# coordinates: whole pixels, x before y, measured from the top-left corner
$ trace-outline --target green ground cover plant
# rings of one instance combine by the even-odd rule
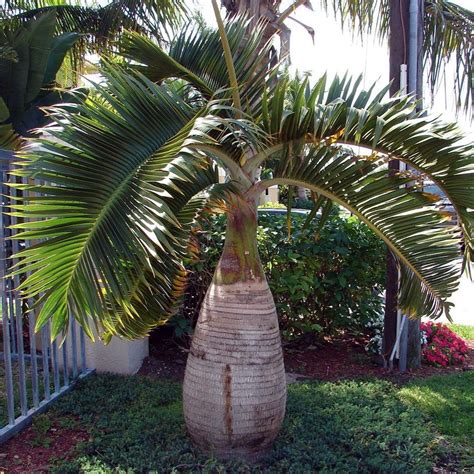
[[[202,455],[192,446],[186,435],[180,398],[181,384],[135,376],[131,377],[99,375],[80,382],[75,390],[60,400],[50,412],[51,416],[62,418],[73,417],[90,430],[91,439],[80,445],[75,461],[62,461],[56,458],[55,469],[59,473],[166,472],[264,472],[268,473],[291,472],[430,472],[436,460],[437,435],[418,408],[401,400],[397,395],[398,388],[389,382],[376,380],[323,383],[314,382],[289,385],[288,411],[283,429],[268,457],[258,464],[250,466],[240,462],[222,463]]]
[[[424,414],[434,425],[440,434],[445,437],[448,444],[447,451],[459,458],[459,468],[468,470],[474,469],[474,371],[469,371],[462,373],[436,376],[413,382],[400,390],[401,399]]]

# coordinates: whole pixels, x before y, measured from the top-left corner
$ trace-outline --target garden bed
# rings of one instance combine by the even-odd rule
[[[403,384],[413,379],[460,372],[467,370],[474,370],[474,340],[468,341],[469,351],[466,362],[462,365],[457,365],[446,367],[436,367],[423,363],[421,368],[416,370],[410,370],[401,375],[398,370],[390,371],[383,367],[380,357],[369,355],[364,348],[367,340],[347,337],[328,340],[324,342],[309,344],[302,342],[297,343],[285,344],[284,353],[286,371],[292,374],[292,379],[299,379],[303,380],[307,378],[322,381],[335,381],[343,379],[355,379],[371,377],[386,379],[398,384]],[[152,341],[150,357],[146,358],[139,373],[148,376],[171,379],[179,381],[183,379],[187,353],[187,347],[168,338],[163,338],[158,341]],[[466,326],[461,326],[462,330],[466,331]]]
[[[285,351],[285,364],[288,372],[292,372],[311,379],[326,381],[335,381],[343,379],[352,379],[372,377],[386,379],[398,384],[402,384],[414,379],[430,377],[434,375],[457,373],[474,369],[474,341],[468,341],[469,351],[464,364],[445,367],[436,367],[423,362],[421,368],[414,370],[408,370],[402,374],[396,369],[391,371],[383,367],[381,357],[368,355],[364,348],[364,341],[351,338],[332,341],[325,344],[294,347],[287,347]]]
[[[291,380],[300,382],[289,385],[288,410],[283,430],[268,458],[257,467],[233,463],[222,464],[199,454],[188,441],[182,415],[181,386],[187,350],[166,337],[159,346],[152,345],[151,357],[146,359],[139,375],[131,377],[100,375],[79,383],[77,389],[60,400],[45,414],[38,416],[32,425],[0,448],[0,472],[16,473],[31,472],[74,472],[97,473],[122,472],[267,472],[312,472],[321,470],[329,472],[430,472],[434,469],[443,472],[469,472],[474,466],[474,341],[469,341],[470,351],[465,366],[442,368],[423,365],[421,369],[403,374],[382,369],[376,358],[365,353],[363,340],[347,338],[317,343],[292,343],[285,346],[285,364]]]

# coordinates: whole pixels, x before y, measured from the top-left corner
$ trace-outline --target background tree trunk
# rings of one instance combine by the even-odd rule
[[[257,218],[255,205],[237,199],[229,211],[225,247],[202,307],[195,331],[187,363],[183,388],[184,414],[189,433],[195,444],[204,451],[225,459],[239,458],[251,461],[256,459],[268,450],[279,431],[284,417],[286,401],[286,383],[278,321],[274,302],[259,259],[256,240]]]
[[[390,35],[389,39],[390,59],[390,78],[391,82],[390,95],[395,96],[401,89],[400,78],[400,66],[409,64],[410,22],[410,0],[390,0]],[[398,289],[398,271],[395,260],[392,254],[388,251],[387,258],[387,269],[386,302],[384,324],[383,353],[385,357],[389,357],[396,340]],[[421,346],[420,319],[408,321],[407,364],[409,368],[418,368],[421,364]],[[411,91],[408,83],[408,93],[412,93],[420,101],[423,97],[422,41],[424,11],[419,1],[418,31],[416,83],[415,88]],[[396,173],[400,168],[399,160],[390,160],[389,165],[389,172]],[[401,344],[406,343],[402,338]]]

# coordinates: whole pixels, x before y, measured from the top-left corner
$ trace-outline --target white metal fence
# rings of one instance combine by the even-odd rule
[[[69,333],[61,345],[56,341],[51,342],[49,323],[38,334],[34,334],[35,318],[35,311],[30,311],[33,302],[20,299],[18,289],[20,277],[7,278],[8,269],[14,261],[11,257],[24,246],[24,242],[11,239],[14,231],[8,227],[17,222],[17,218],[8,214],[10,204],[19,191],[7,186],[7,182],[20,179],[11,176],[8,172],[12,165],[12,154],[0,149],[1,192],[2,208],[0,215],[0,307],[1,313],[0,330],[2,334],[0,352],[0,444],[5,441],[27,425],[35,414],[42,411],[59,396],[71,388],[75,380],[92,372],[87,369],[84,332],[72,321]]]

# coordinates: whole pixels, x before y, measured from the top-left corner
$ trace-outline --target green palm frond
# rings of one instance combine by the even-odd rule
[[[322,142],[361,145],[388,158],[401,160],[420,173],[420,177],[433,180],[452,202],[459,216],[467,244],[468,256],[472,262],[474,218],[474,189],[472,147],[470,143],[463,143],[463,136],[455,125],[444,123],[436,119],[423,117],[422,113],[414,114],[414,105],[406,98],[381,101],[386,92],[386,88],[378,92],[360,90],[361,77],[353,82],[347,78],[336,78],[326,88],[326,78],[322,77],[308,95],[306,84],[302,82],[298,99],[292,102],[292,108],[286,110],[283,104],[287,86],[282,82],[271,98],[261,120],[269,132],[280,140],[269,150],[275,152],[282,148],[285,142],[301,147],[305,144]],[[266,156],[263,152],[248,166],[257,167]]]
[[[290,166],[280,166],[271,183],[301,186],[312,190],[332,201],[344,206],[374,230],[377,235],[384,240],[399,261],[402,271],[402,284],[399,303],[406,313],[412,316],[426,315],[437,317],[444,313],[449,314],[446,299],[456,290],[461,270],[461,252],[459,236],[451,229],[442,226],[443,218],[430,201],[422,192],[404,186],[410,184],[410,177],[389,177],[383,160],[374,163],[363,159],[358,159],[351,153],[323,145],[311,149],[302,160],[297,160]]]
[[[430,178],[445,192],[457,211],[467,247],[466,257],[472,262],[474,218],[474,162],[471,144],[465,142],[455,126],[445,124],[435,119],[414,115],[414,106],[407,97],[382,101],[387,89],[377,92],[360,90],[360,78],[354,82],[346,78],[337,78],[328,85],[324,76],[308,93],[306,81],[301,83],[298,90],[291,90],[293,84],[282,81],[268,101],[262,113],[261,122],[274,141],[270,146],[250,159],[244,167],[248,173],[268,160],[278,183],[306,187],[331,200],[345,206],[369,225],[384,239],[401,263],[404,276],[401,298],[401,302],[408,313],[438,316],[447,309],[445,301],[455,288],[461,271],[459,232],[454,227],[444,226],[446,217],[433,201],[440,198],[425,194],[413,185],[417,178]],[[406,175],[388,177],[387,167],[379,168],[393,158],[398,158],[417,170]],[[362,146],[368,150],[368,156],[345,150],[346,145]],[[408,190],[399,186],[411,184]],[[292,100],[285,100],[290,92]]]
[[[186,4],[183,0],[114,0],[102,6],[98,6],[92,2],[85,2],[85,6],[75,1],[59,0],[29,1],[19,0],[6,0],[5,12],[16,16],[21,19],[28,19],[53,9],[58,17],[59,33],[70,32],[76,32],[91,36],[90,40],[99,44],[106,44],[109,40],[116,39],[117,34],[124,28],[133,29],[137,28],[146,33],[161,36],[160,29],[166,25],[177,26],[188,11]]]
[[[9,109],[12,122],[16,123],[20,119],[23,112],[40,92],[44,84],[44,78],[53,42],[56,18],[54,13],[49,13],[38,18],[17,29],[4,29],[0,42],[15,49],[18,61],[14,62],[7,59],[0,59],[0,93]]]
[[[107,79],[107,86],[97,86],[98,94],[77,105],[54,109],[52,113],[57,126],[46,129],[53,139],[38,141],[40,147],[26,149],[22,154],[21,167],[14,174],[43,181],[47,184],[21,186],[25,192],[39,194],[28,198],[29,204],[14,206],[14,212],[32,220],[17,226],[23,231],[16,238],[31,240],[46,240],[21,252],[22,262],[35,272],[21,285],[27,297],[40,297],[42,305],[38,321],[39,327],[52,315],[54,336],[66,327],[70,313],[75,315],[91,336],[89,318],[107,333],[135,336],[148,330],[171,314],[182,277],[182,255],[187,245],[187,233],[182,230],[189,223],[188,192],[197,193],[216,182],[216,173],[209,171],[209,162],[206,157],[180,155],[198,118],[193,110],[163,86],[157,86],[143,78],[128,75],[109,65],[103,73]],[[142,305],[162,309],[138,316],[133,304],[134,300]],[[186,194],[181,206],[169,206],[169,198]],[[139,296],[146,294],[153,299],[146,302]],[[202,140],[202,133],[197,133],[197,141]]]
[[[0,47],[12,50],[15,54],[15,61],[0,57],[0,100],[8,112],[7,116],[0,109],[0,123],[5,122],[11,124],[16,133],[26,136],[34,129],[43,125],[48,121],[41,108],[63,101],[68,101],[68,92],[57,88],[56,77],[63,63],[65,57],[80,37],[75,33],[68,33],[60,35],[55,35],[56,23],[56,13],[52,11],[42,15],[23,24],[6,23],[0,31]]]
[[[374,33],[383,39],[388,36],[390,9],[390,0],[321,0],[321,5],[326,12],[331,12],[340,22],[342,28],[348,26],[354,31],[362,35],[364,33]]]
[[[164,199],[173,213],[179,225],[172,228],[175,239],[182,242],[183,246],[175,248],[175,253],[172,258],[165,252],[155,249],[157,255],[150,262],[151,268],[145,268],[136,275],[134,284],[121,308],[113,304],[107,304],[113,329],[107,328],[102,338],[107,342],[110,336],[117,335],[128,338],[136,338],[143,337],[156,327],[165,323],[179,310],[187,284],[187,275],[186,270],[182,262],[194,251],[184,244],[188,243],[191,230],[195,224],[196,220],[209,201],[218,196],[225,198],[226,185],[217,185],[218,176],[215,168],[210,162],[208,167],[201,169],[192,176],[199,179],[189,180],[186,186],[178,196],[175,191],[173,199]]]
[[[75,75],[84,65],[85,53],[109,52],[115,48],[115,44],[125,29],[139,31],[144,34],[160,39],[170,36],[174,30],[189,13],[185,0],[114,0],[104,5],[100,6],[93,2],[80,2],[64,0],[26,0],[7,0],[3,12],[3,16],[20,23],[39,17],[45,13],[54,12],[57,18],[56,34],[73,33],[80,35],[80,40],[76,42],[71,53],[72,71]]]
[[[224,55],[220,52],[222,48],[219,32],[213,29],[197,27],[190,25],[175,37],[167,50],[140,34],[133,32],[125,33],[121,43],[121,53],[125,58],[140,63],[134,67],[154,82],[159,82],[169,78],[180,78],[189,82],[206,97],[210,97],[217,93],[229,90],[230,84]],[[242,17],[235,19],[225,28],[233,58],[237,79],[241,89],[240,94],[246,97],[247,103],[243,104],[244,108],[254,107],[262,101],[263,81],[273,72],[269,70],[268,63],[270,44],[261,45],[264,29],[262,24],[258,25],[251,34],[247,33],[249,20]]]
[[[424,44],[423,44],[425,64],[429,72],[430,85],[433,92],[441,77],[446,63],[454,56],[456,65],[456,76],[455,89],[458,108],[463,106],[467,110],[471,104],[472,92],[474,85],[473,67],[474,63],[474,12],[461,7],[455,3],[443,0],[431,0],[426,2],[425,11]]]

